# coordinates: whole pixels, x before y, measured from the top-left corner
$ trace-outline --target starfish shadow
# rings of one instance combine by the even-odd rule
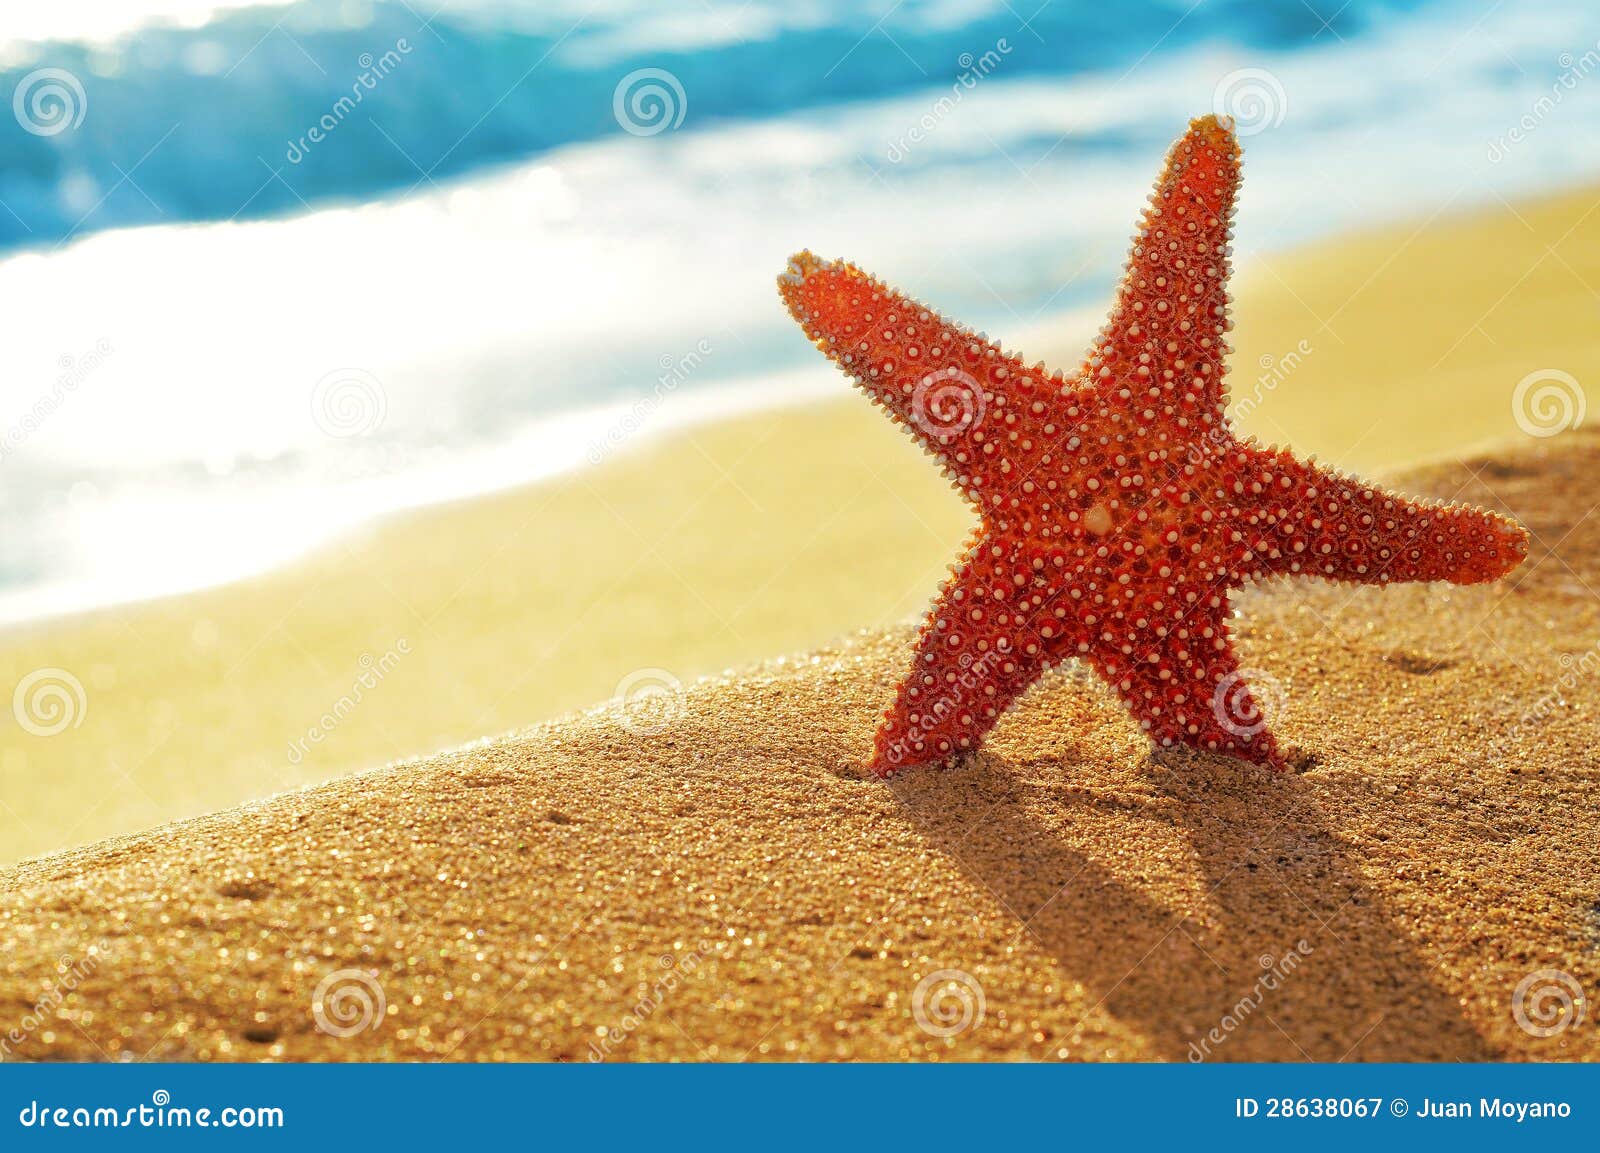
[[[1485,1060],[1493,1056],[1395,923],[1394,914],[1363,880],[1349,847],[1328,829],[1309,784],[1223,760],[1185,753],[1145,763],[1125,791],[1077,788],[1060,783],[1088,778],[1093,769],[1070,752],[1062,758],[1012,762],[985,752],[954,771],[909,774],[895,785],[897,796],[935,849],[952,860],[1016,920],[1015,933],[1056,961],[1066,990],[1081,984],[1088,1011],[1069,1034],[1047,1038],[1048,1047],[1079,1058],[1094,1036],[1131,1032],[1142,1039],[1150,1057],[1173,1060]],[[1172,875],[1145,877],[1116,854],[1132,838],[1165,842],[1185,864]]]

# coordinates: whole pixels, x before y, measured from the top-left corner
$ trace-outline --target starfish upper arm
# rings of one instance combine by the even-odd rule
[[[1082,379],[1119,392],[1153,421],[1162,418],[1195,436],[1222,425],[1226,402],[1225,369],[1230,238],[1235,198],[1240,180],[1240,152],[1236,139],[1211,116],[1194,120],[1170,151],[1133,240],[1130,256],[1110,314],[1083,364]]]
[[[848,263],[822,260],[807,251],[795,255],[779,281],[780,293],[810,340],[940,461],[958,489],[980,508],[985,502],[980,490],[1004,490],[1010,463],[996,454],[994,436],[1008,403],[1027,401],[1047,388],[1042,375],[982,336],[947,320]]]

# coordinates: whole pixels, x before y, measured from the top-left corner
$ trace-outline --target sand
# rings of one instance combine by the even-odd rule
[[[1600,987],[1600,769],[1594,717],[1600,698],[1600,436],[1577,432],[1390,479],[1419,494],[1474,501],[1518,516],[1535,534],[1529,563],[1499,586],[1365,588],[1276,581],[1239,597],[1242,658],[1282,686],[1275,726],[1300,771],[1288,776],[1189,751],[1153,757],[1105,689],[1071,668],[1049,676],[1000,724],[985,751],[956,769],[912,772],[886,785],[863,771],[874,725],[904,662],[909,629],[865,630],[834,646],[704,681],[641,710],[598,709],[493,741],[18,866],[0,874],[0,1021],[43,1019],[6,1044],[8,1057],[94,1059],[776,1059],[1357,1060],[1600,1059],[1592,1005],[1583,1024],[1535,1036],[1515,1021],[1518,984],[1554,969],[1591,994]],[[1532,1026],[1545,1000],[1523,1002]]]
[[[630,673],[656,669],[684,681],[771,655],[814,647],[861,627],[888,628],[920,612],[971,525],[970,514],[910,442],[840,383],[842,399],[631,442],[600,466],[525,489],[394,518],[275,572],[226,588],[0,632],[0,685],[8,690],[35,669],[66,669],[84,688],[76,725],[47,738],[20,731],[0,708],[0,864],[88,843],[523,726],[609,697]],[[1518,379],[1549,366],[1588,380],[1600,378],[1591,285],[1600,285],[1600,200],[1588,192],[1460,216],[1452,212],[1301,251],[1258,259],[1247,251],[1272,239],[1242,233],[1233,387],[1240,426],[1347,468],[1391,467],[1517,433],[1509,398]],[[1003,332],[1009,343],[1070,368],[1077,363],[1087,333]],[[795,333],[797,353],[823,377],[832,373]]]

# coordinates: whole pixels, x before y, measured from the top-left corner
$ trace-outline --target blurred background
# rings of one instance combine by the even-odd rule
[[[1132,0],[1114,5],[1063,0],[690,0],[319,0],[253,5],[186,0],[43,0],[8,5],[0,60],[0,315],[0,653],[16,705],[0,715],[8,852],[34,853],[538,720],[598,698],[639,670],[666,684],[917,610],[966,516],[900,458],[855,476],[893,435],[861,404],[861,424],[810,428],[812,402],[846,393],[777,304],[772,279],[798,247],[849,258],[959,319],[1072,366],[1078,336],[1096,326],[1160,156],[1193,115],[1234,115],[1247,153],[1235,258],[1241,282],[1292,321],[1242,332],[1249,382],[1288,355],[1317,365],[1243,418],[1246,428],[1373,468],[1517,430],[1508,396],[1525,371],[1487,319],[1498,303],[1551,275],[1592,304],[1591,269],[1557,251],[1588,211],[1546,232],[1510,206],[1588,187],[1600,169],[1600,21],[1590,0]],[[1456,253],[1456,286],[1481,292],[1416,359],[1433,403],[1461,388],[1493,397],[1360,426],[1324,385],[1359,362],[1341,322],[1351,299],[1421,255],[1424,227],[1485,211],[1522,236],[1508,209],[1539,239],[1522,275],[1492,267],[1499,244]],[[1357,230],[1381,230],[1339,304],[1312,299],[1327,267],[1275,257]],[[854,527],[838,510],[868,489],[896,512],[893,527]],[[844,487],[798,486],[777,451],[784,443],[832,446],[796,466]],[[462,503],[556,477],[583,478],[519,503]],[[321,738],[304,739],[378,665],[385,674]],[[1402,285],[1374,308],[1396,326],[1425,302]],[[644,455],[671,430],[706,429],[669,463]],[[720,431],[719,420],[780,411],[789,423]],[[691,507],[673,494],[715,490],[734,504]],[[828,613],[797,611],[790,588],[809,590]],[[1507,357],[1503,372],[1472,376],[1479,354]],[[730,537],[729,506],[750,522]],[[432,519],[391,520],[424,505]]]
[[[817,367],[772,299],[770,279],[797,246],[850,257],[979,327],[1014,329],[1102,301],[1123,259],[1135,208],[1176,129],[1215,103],[1241,118],[1250,160],[1239,244],[1247,250],[1285,246],[1345,227],[1585,180],[1599,167],[1600,82],[1557,87],[1559,125],[1515,145],[1500,138],[1594,42],[1587,3],[1194,2],[662,3],[482,0],[318,0],[249,6],[169,0],[63,0],[9,7],[0,81],[16,113],[0,130],[0,306],[4,309],[0,618],[13,619],[211,583],[261,568],[378,511],[505,485],[578,464],[671,364],[708,345],[685,388],[745,401],[806,387],[780,373]]]

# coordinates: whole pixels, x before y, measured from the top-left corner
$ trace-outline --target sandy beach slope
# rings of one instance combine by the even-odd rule
[[[1282,688],[1275,726],[1301,771],[1287,776],[1188,752],[1153,758],[1104,689],[1069,668],[1038,685],[970,764],[881,783],[863,774],[873,726],[904,661],[908,630],[865,631],[833,647],[702,682],[648,714],[599,709],[493,741],[14,867],[0,875],[0,1021],[32,1023],[6,1055],[33,1058],[792,1059],[1600,1059],[1596,1024],[1539,1030],[1549,999],[1517,988],[1541,970],[1558,970],[1592,996],[1600,984],[1600,770],[1594,711],[1600,702],[1600,436],[1577,433],[1395,478],[1409,490],[1490,505],[1520,517],[1535,533],[1529,563],[1500,586],[1372,589],[1278,582],[1240,597],[1242,658]]]
[[[286,568],[228,587],[0,632],[0,682],[7,690],[38,670],[66,670],[84,690],[74,724],[46,738],[0,722],[0,864],[61,850],[498,733],[607,698],[636,670],[655,669],[684,681],[774,654],[810,648],[859,627],[887,627],[920,613],[971,525],[971,514],[911,443],[857,396],[633,442],[599,466],[540,485],[399,517],[354,535]],[[1243,429],[1347,468],[1392,467],[1518,434],[1511,401],[1516,381],[1542,368],[1600,380],[1592,285],[1600,283],[1600,199],[1591,190],[1462,216],[1449,213],[1313,248],[1240,262],[1234,415]],[[1069,368],[1080,358],[1087,332],[1001,333],[1028,352]],[[796,347],[823,376],[832,373],[795,333]]]

